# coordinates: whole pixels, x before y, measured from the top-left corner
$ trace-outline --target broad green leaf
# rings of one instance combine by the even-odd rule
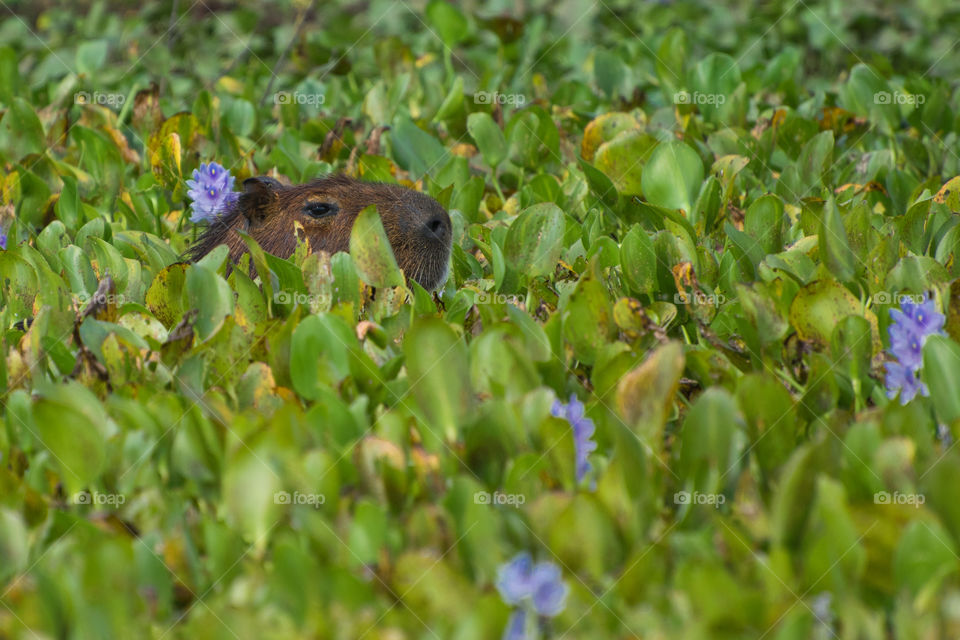
[[[654,149],[645,166],[642,177],[642,185],[645,200],[654,205],[672,209],[680,209],[689,214],[693,209],[704,175],[704,171],[702,161],[695,151],[682,142],[666,142],[659,145]]]
[[[553,203],[538,203],[524,210],[510,225],[504,246],[504,256],[514,269],[530,278],[552,274],[555,270],[563,247],[562,243],[566,226],[563,211]]]
[[[656,285],[657,259],[653,242],[645,230],[638,224],[633,226],[623,239],[620,248],[620,260],[622,273],[631,290],[637,293],[652,294],[655,290]]]
[[[468,24],[465,17],[455,5],[442,0],[431,0],[427,5],[425,12],[431,26],[440,37],[446,47],[452,47],[465,38],[468,32]]]
[[[417,423],[422,426],[421,435],[436,451],[443,440],[452,441],[456,439],[465,417],[470,415],[473,397],[470,389],[467,350],[463,340],[454,333],[452,329],[439,319],[420,319],[408,332],[404,338],[403,349],[407,359],[407,373],[410,391],[415,401]]]
[[[193,308],[198,310],[195,328],[201,341],[205,340],[217,332],[222,326],[227,315],[231,315],[234,310],[234,298],[233,293],[226,281],[213,270],[195,263],[187,268],[185,274],[185,291],[189,308]]]
[[[6,155],[8,160],[12,162],[19,160],[27,155],[42,153],[45,148],[43,127],[31,104],[22,98],[15,97],[0,121],[0,154]]]
[[[486,164],[493,169],[497,168],[507,155],[507,146],[503,131],[497,125],[489,114],[484,112],[476,112],[469,115],[467,122],[467,129],[474,140],[483,157]]]
[[[369,285],[380,288],[400,286],[404,285],[404,277],[398,266],[378,212],[375,205],[370,205],[360,212],[353,225],[350,238],[350,252],[359,275]]]
[[[927,385],[939,419],[944,423],[949,425],[960,418],[960,360],[960,345],[946,337],[934,335],[929,337],[923,347],[923,370],[921,378]]]
[[[635,130],[623,132],[611,140],[602,144],[597,151],[594,163],[595,167],[606,174],[616,187],[618,192],[624,195],[642,195],[642,177],[643,167],[657,143],[656,137]]]
[[[83,489],[98,477],[104,466],[106,459],[107,416],[104,408],[94,394],[77,382],[44,387],[32,406],[33,422],[38,440],[51,454],[54,464],[60,471],[60,478],[71,496]]]

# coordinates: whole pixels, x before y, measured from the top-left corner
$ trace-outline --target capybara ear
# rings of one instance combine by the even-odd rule
[[[270,206],[279,198],[278,193],[283,185],[278,181],[272,178],[264,176],[257,176],[245,180],[243,184],[244,190],[239,199],[240,209],[251,227],[263,222],[269,214]]]

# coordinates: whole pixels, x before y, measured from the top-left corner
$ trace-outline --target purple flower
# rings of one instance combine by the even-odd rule
[[[518,604],[531,594],[531,576],[533,569],[533,562],[529,553],[524,552],[516,556],[509,562],[499,567],[496,586],[502,597],[506,603],[514,605]]]
[[[524,552],[517,555],[510,561],[500,567],[496,584],[497,588],[505,602],[512,605],[521,605],[529,601],[536,613],[541,616],[550,617],[556,616],[564,609],[569,589],[562,579],[562,574],[558,566],[549,562],[542,562],[534,565],[529,553]]]
[[[202,221],[210,221],[225,210],[236,201],[239,195],[233,189],[235,179],[226,168],[214,162],[208,164],[201,163],[200,168],[193,171],[193,179],[186,182],[189,189],[187,195],[193,200],[191,221],[195,223]]]
[[[555,400],[551,409],[552,416],[565,419],[570,423],[573,430],[576,461],[576,475],[577,483],[581,482],[583,478],[592,468],[588,458],[589,454],[597,449],[597,443],[592,440],[595,430],[594,422],[584,416],[584,404],[580,402],[571,394],[569,403],[565,405],[558,400]]]
[[[3,228],[0,232],[0,249],[7,250],[8,240],[8,232]]]
[[[888,389],[888,398],[893,399],[899,391],[901,404],[904,405],[910,401],[919,393],[923,396],[929,396],[929,392],[925,384],[919,381],[915,371],[896,362],[887,362],[885,382]]]
[[[945,316],[937,311],[933,300],[925,299],[919,305],[905,300],[901,310],[891,310],[891,317],[899,323],[903,323],[902,315],[909,319],[919,334],[926,336],[936,334],[941,334],[945,323]]]
[[[944,334],[945,316],[937,312],[933,300],[924,300],[918,304],[907,301],[903,303],[901,310],[891,309],[890,314],[894,322],[889,328],[890,348],[889,353],[897,360],[886,363],[886,372],[885,381],[888,397],[892,399],[899,393],[901,404],[906,404],[918,394],[928,396],[929,392],[925,384],[920,381],[918,376],[922,363],[922,348],[929,335]]]
[[[922,351],[923,337],[909,319],[901,324],[894,324],[889,327],[890,353],[895,356],[901,365],[915,371],[922,366]]]
[[[526,640],[528,636],[526,632],[526,611],[523,609],[515,609],[511,614],[501,640]]]
[[[540,616],[553,617],[562,612],[565,607],[569,588],[563,581],[559,567],[551,563],[539,563],[533,570],[531,579],[532,585],[532,602],[535,610]]]

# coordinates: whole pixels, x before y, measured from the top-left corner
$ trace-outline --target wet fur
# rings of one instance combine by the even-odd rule
[[[399,265],[409,279],[415,280],[428,289],[438,288],[446,280],[451,244],[450,217],[438,202],[424,194],[397,185],[359,181],[342,175],[333,175],[300,185],[284,186],[267,179],[251,179],[244,183],[245,190],[231,208],[210,224],[187,253],[187,258],[193,261],[200,259],[221,243],[230,248],[230,259],[235,265],[247,250],[246,244],[236,231],[241,230],[253,236],[265,251],[287,259],[296,249],[295,221],[303,225],[311,251],[348,251],[351,230],[358,213],[368,205],[375,204]],[[304,213],[305,202],[336,203],[339,213],[316,221]],[[426,230],[431,224],[439,230],[436,234]]]

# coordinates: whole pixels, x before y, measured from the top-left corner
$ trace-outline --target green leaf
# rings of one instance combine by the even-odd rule
[[[473,395],[470,388],[467,349],[462,339],[457,336],[450,327],[438,319],[424,318],[415,323],[404,339],[403,349],[407,359],[407,373],[411,392],[416,401],[418,422],[423,420],[427,421],[421,434],[426,442],[430,443],[433,450],[437,450],[443,439],[455,441],[466,416],[470,416]]]
[[[803,287],[797,294],[791,304],[789,315],[791,324],[797,331],[801,339],[815,342],[822,345],[827,345],[835,327],[844,316],[862,314],[862,305],[845,287],[833,280],[820,280]]]
[[[849,245],[846,232],[837,206],[833,197],[827,200],[824,207],[819,232],[820,247],[822,251],[824,264],[837,279],[843,282],[848,282],[854,280],[856,269],[856,258]]]
[[[566,230],[565,217],[563,211],[553,203],[539,203],[525,209],[510,225],[504,246],[504,256],[512,268],[530,278],[552,274],[556,268],[561,253],[564,234]]]
[[[22,98],[15,97],[0,121],[0,153],[6,155],[10,161],[16,161],[30,154],[39,154],[45,150],[45,139],[43,127],[32,105]]]
[[[425,12],[431,26],[437,33],[447,47],[452,47],[464,39],[468,32],[468,22],[457,6],[443,0],[431,0],[427,6]]]
[[[467,128],[471,136],[477,144],[486,164],[494,170],[507,157],[507,146],[503,132],[488,113],[482,112],[470,113],[467,122]]]
[[[620,248],[620,260],[622,273],[631,290],[637,293],[648,294],[654,293],[656,285],[657,262],[656,253],[653,241],[640,224],[633,226],[623,239]]]
[[[402,286],[405,281],[403,275],[398,266],[375,204],[363,209],[355,220],[350,237],[350,252],[358,273],[363,281],[372,286],[380,288]]]
[[[710,53],[693,68],[691,75],[691,87],[694,92],[689,100],[695,103],[707,122],[725,123],[729,121],[734,103],[734,93],[741,80],[741,74],[737,61],[728,55],[720,53]]]
[[[899,586],[906,588],[916,596],[928,589],[931,593],[937,589],[944,578],[957,570],[958,566],[957,553],[949,535],[936,521],[916,520],[908,524],[897,546],[893,559],[893,567],[894,579]]]
[[[624,195],[642,195],[642,175],[644,165],[657,145],[657,139],[648,134],[638,131],[626,131],[600,146],[596,153],[594,165],[608,176],[616,187],[618,192]]]
[[[614,333],[615,329],[610,301],[605,288],[598,278],[593,268],[582,275],[562,312],[564,335],[573,347],[575,356],[586,364],[593,364],[598,353]]]
[[[654,205],[672,209],[680,209],[689,214],[693,211],[693,205],[696,200],[704,175],[703,163],[695,151],[682,142],[666,142],[659,145],[654,149],[644,168],[642,179],[642,186],[645,200]]]
[[[71,495],[84,488],[98,477],[106,462],[106,441],[107,415],[99,400],[87,389],[77,382],[72,381],[63,385],[43,387],[32,408],[33,421],[39,441],[50,452],[54,462],[60,471],[60,478]]]
[[[744,231],[757,241],[765,254],[777,253],[782,250],[782,232],[784,208],[782,200],[774,194],[767,194],[752,202],[745,213],[744,226]]]
[[[231,315],[234,310],[234,298],[233,293],[226,281],[214,271],[207,267],[197,264],[187,267],[185,280],[187,300],[190,307],[199,310],[195,325],[198,337],[203,341],[215,334],[223,326],[226,315]]]
[[[325,314],[307,316],[294,330],[290,346],[290,375],[295,390],[307,399],[316,400],[322,395],[324,389],[338,384],[349,374],[348,345],[355,340],[349,327],[339,318]]]
[[[421,129],[408,118],[402,116],[397,118],[389,132],[392,152],[397,163],[412,174],[413,178],[418,179],[432,170],[438,169],[448,152],[435,137]]]
[[[108,50],[107,41],[103,40],[91,40],[83,42],[78,46],[76,56],[76,64],[78,73],[91,76],[103,69]]]
[[[941,422],[950,425],[960,418],[960,360],[960,345],[946,337],[935,335],[928,337],[923,347],[923,369],[921,378],[928,386],[934,406]]]

